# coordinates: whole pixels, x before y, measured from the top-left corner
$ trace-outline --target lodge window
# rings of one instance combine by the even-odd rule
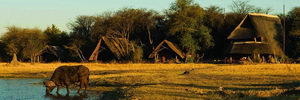
[[[254,40],[256,42],[262,42],[263,41],[263,37],[255,37]]]

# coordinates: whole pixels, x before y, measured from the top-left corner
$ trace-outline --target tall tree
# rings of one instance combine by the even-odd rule
[[[218,31],[216,30],[220,30],[223,26],[225,17],[224,14],[225,13],[223,8],[221,8],[217,6],[209,6],[211,7],[207,7],[205,11],[204,19],[204,23],[207,27],[212,28],[212,29]]]
[[[291,23],[288,23],[292,26],[291,27],[290,31],[291,35],[298,36],[300,36],[300,7],[296,7],[290,11],[288,15],[288,19],[290,19],[289,22]]]
[[[271,12],[273,10],[270,8],[266,8],[264,9],[259,7],[255,7],[254,5],[249,4],[249,1],[234,0],[232,4],[231,6],[230,4],[230,7],[233,13],[243,14],[247,14],[252,12],[259,13],[263,13],[267,14]]]
[[[286,53],[291,57],[296,58],[300,57],[300,51],[299,53],[300,49],[300,7],[295,7],[295,8],[291,10],[288,14],[285,19],[286,19],[286,27],[285,25],[286,29],[287,43],[286,48],[287,52]]]
[[[66,45],[70,42],[68,34],[65,32],[63,32],[58,28],[54,25],[53,26],[53,23],[51,27],[47,27],[47,28],[44,32],[46,36],[47,44],[48,45],[58,46],[62,46]]]
[[[252,12],[255,7],[254,6],[249,4],[249,1],[234,0],[231,6],[230,6],[232,11],[235,13],[244,14],[248,14],[246,13]]]
[[[92,28],[96,21],[96,17],[92,16],[78,16],[75,21],[69,24],[71,29],[70,35],[71,41],[70,45],[68,48],[74,51],[73,56],[75,56],[79,57],[82,62],[86,61],[86,57],[88,57],[91,53],[94,48],[95,44],[92,40]]]
[[[6,45],[0,40],[0,62],[4,61],[7,62],[9,61],[8,57],[9,59],[9,56],[6,52],[5,47],[6,49]]]
[[[141,38],[136,36],[141,36],[140,34],[144,35],[142,36],[147,36],[146,39],[149,40],[149,43],[152,43],[151,34],[152,29],[155,27],[156,23],[156,19],[160,17],[157,12],[151,10],[141,9],[125,8],[113,13],[106,13],[98,18],[93,29],[95,30],[93,34],[97,36],[99,36],[99,34],[106,36],[113,37],[125,38],[128,40],[140,39],[138,38]],[[131,36],[135,36],[131,38]]]
[[[29,60],[33,62],[36,61],[36,56],[45,45],[46,44],[45,40],[45,36],[40,29],[35,29],[21,28],[13,26],[7,28],[8,30],[1,39],[3,40],[3,41],[7,46],[7,50],[9,55],[17,54],[18,55],[21,57],[21,60],[24,60],[31,59]]]
[[[212,35],[215,45],[213,48],[206,53],[209,57],[210,59],[213,58],[220,58],[224,56],[223,48],[226,48],[227,44],[226,46],[227,34],[224,27],[225,27],[225,17],[226,19],[224,12],[225,14],[224,9],[216,6],[211,6],[206,8],[204,18],[204,25],[208,27],[208,28],[212,30],[210,34]]]
[[[95,24],[93,28],[93,36],[97,37],[98,38],[102,36],[121,38],[124,38],[131,42],[136,44],[136,46],[141,47],[143,47],[144,51],[144,55],[148,55],[153,49],[154,48],[154,44],[160,42],[164,37],[161,32],[162,29],[163,31],[162,24],[165,17],[152,10],[142,9],[124,8],[114,13],[109,12],[105,13],[98,17]]]
[[[205,12],[204,11],[199,5],[192,0],[176,0],[176,2],[172,4],[167,14],[169,21],[169,35],[177,37],[177,40],[181,46],[190,58],[196,57],[197,51],[199,51],[199,53],[204,54],[204,51],[208,48],[212,47],[214,45],[213,40],[210,34],[209,35],[210,31],[206,26],[203,25],[203,20]]]

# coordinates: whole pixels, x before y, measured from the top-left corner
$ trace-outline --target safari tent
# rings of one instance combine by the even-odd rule
[[[62,47],[56,46],[50,46],[48,45],[46,46],[39,52],[37,56],[38,56],[38,62],[42,61],[45,62],[60,61],[64,60],[65,58],[64,56],[66,52],[65,51]]]
[[[165,40],[161,42],[153,51],[148,57],[149,58],[154,58],[157,62],[160,58],[161,62],[165,62],[167,60],[172,60],[172,59],[176,61],[174,62],[179,62],[176,60],[180,59],[184,59],[185,57],[184,53],[183,53],[171,42],[167,40]]]
[[[226,52],[230,55],[251,55],[255,54],[264,55],[273,55],[280,56],[284,55],[281,48],[279,44],[281,44],[274,39],[277,38],[281,35],[283,34],[283,30],[280,19],[278,16],[264,14],[254,13],[248,13],[250,14],[246,15],[239,25],[235,28],[227,38],[227,39],[231,40],[231,44]]]
[[[98,43],[96,47],[93,52],[89,58],[89,60],[94,61],[100,60],[104,60],[108,61],[113,59],[117,59],[120,60],[121,58],[128,57],[133,50],[133,46],[129,43],[129,41],[124,38],[115,38],[105,37],[101,37],[101,38]]]

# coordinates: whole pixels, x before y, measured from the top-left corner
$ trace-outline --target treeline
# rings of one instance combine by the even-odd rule
[[[261,8],[251,5],[246,1],[233,1],[231,8],[232,12],[225,13],[223,8],[215,6],[204,8],[192,0],[177,0],[169,6],[171,7],[163,12],[158,12],[153,10],[143,9],[124,8],[114,12],[107,12],[97,16],[78,16],[74,21],[69,24],[71,31],[67,33],[62,31],[57,27],[53,25],[45,30],[24,28],[13,26],[8,27],[6,33],[1,37],[0,46],[0,61],[10,61],[15,53],[20,61],[36,61],[38,53],[47,45],[61,47],[69,50],[69,52],[64,55],[68,57],[66,61],[75,62],[86,61],[95,48],[101,36],[120,38],[124,38],[134,45],[134,47],[140,49],[133,60],[144,61],[148,60],[148,56],[159,43],[165,39],[170,41],[177,45],[186,55],[191,55],[191,61],[196,62],[214,59],[223,59],[225,56],[225,52],[228,45],[230,43],[226,38],[245,16],[246,14],[251,12],[264,13],[268,14],[273,10],[270,8]],[[296,7],[285,16],[281,14],[280,16],[286,27],[286,53],[288,57],[297,59],[300,55],[300,7]]]

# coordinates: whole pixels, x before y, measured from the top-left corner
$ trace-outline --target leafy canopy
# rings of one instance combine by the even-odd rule
[[[170,8],[166,13],[168,17],[168,22],[169,30],[168,34],[171,36],[175,36],[180,45],[187,54],[192,56],[192,58],[196,56],[197,53],[204,53],[205,50],[213,46],[214,45],[212,36],[210,34],[210,29],[209,29],[204,25],[203,24],[203,20],[205,13],[204,9],[199,6],[200,5],[196,3],[195,4],[193,0],[175,0],[177,1],[173,3]]]

